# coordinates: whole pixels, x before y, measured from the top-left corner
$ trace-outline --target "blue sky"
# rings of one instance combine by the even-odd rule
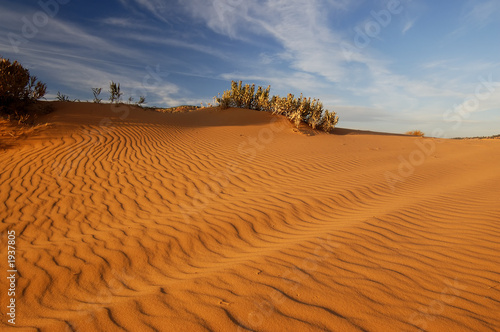
[[[228,88],[232,79],[272,87],[271,94],[300,94],[321,99],[326,107],[337,112],[340,118],[339,127],[398,132],[419,129],[427,133],[446,137],[500,134],[500,0],[458,0],[454,1],[402,0],[257,0],[253,1],[235,0],[118,0],[102,1],[46,0],[37,1],[3,0],[0,4],[0,55],[21,62],[48,85],[48,99],[53,98],[58,91],[75,99],[92,100],[91,87],[101,87],[106,91],[111,80],[121,84],[125,97],[145,95],[148,105],[170,106],[211,102],[213,96]]]

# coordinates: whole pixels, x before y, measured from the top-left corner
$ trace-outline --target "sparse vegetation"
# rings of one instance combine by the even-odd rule
[[[57,93],[56,100],[58,101],[69,102],[70,100],[68,95],[62,94],[58,91]]]
[[[138,102],[136,102],[135,105],[140,106],[146,102],[144,96],[140,96],[140,98]],[[133,104],[134,98],[131,95],[128,99],[128,104]]]
[[[112,81],[110,83],[109,91],[110,95],[109,100],[113,103],[119,103],[120,99],[123,94],[121,91],[120,84]],[[102,99],[99,97],[102,91],[102,88],[91,88],[93,93],[94,98],[93,101],[95,103],[101,103]],[[144,96],[140,96],[139,101],[135,103],[135,105],[140,106],[145,103],[146,103],[146,97]],[[134,99],[131,95],[127,100],[128,104],[134,104]]]
[[[94,97],[93,102],[96,103],[101,103],[102,99],[99,98],[100,93],[102,92],[102,88],[92,88],[93,95]]]
[[[172,112],[177,113],[182,112],[188,112],[194,110],[195,110],[199,107],[194,106],[182,105],[183,106],[174,107],[172,111]]]
[[[0,118],[0,151],[8,148],[15,145],[16,140],[20,138],[29,136],[44,129],[49,127],[49,124],[47,123],[35,125],[28,125],[23,121],[19,120],[15,122]]]
[[[138,107],[139,106],[146,103],[146,97],[144,96],[140,96],[139,101],[137,103]]]
[[[318,128],[327,132],[334,128],[338,121],[336,113],[332,111],[325,110],[322,103],[316,99],[306,98],[301,95],[297,99],[293,94],[289,94],[285,97],[275,96],[270,97],[270,85],[266,88],[259,87],[255,91],[255,84],[249,85],[250,84],[243,85],[241,80],[238,82],[232,81],[231,86],[231,90],[224,91],[222,95],[214,98],[220,107],[223,109],[231,107],[246,108],[262,111],[266,111],[285,116],[298,127],[302,123],[306,123],[314,129]]]
[[[171,107],[167,108],[149,107],[143,107],[143,109],[148,110],[150,110],[163,113],[181,113],[188,112],[202,108],[198,106],[186,105],[181,105],[179,106]]]
[[[117,103],[120,101],[121,97],[123,94],[120,90],[120,84],[112,81],[110,82],[109,91],[110,95],[109,100],[110,98],[111,103]]]
[[[425,135],[424,132],[423,132],[419,130],[412,130],[414,131],[409,131],[404,134],[408,135],[417,136],[423,137]]]

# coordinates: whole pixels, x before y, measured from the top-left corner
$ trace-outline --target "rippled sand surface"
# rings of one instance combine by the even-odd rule
[[[499,331],[500,324],[500,140],[441,140],[339,130],[332,135],[306,130],[297,131],[288,121],[263,112],[235,109],[223,110],[208,109],[186,113],[165,114],[133,108],[81,103],[60,103],[45,120],[54,124],[42,132],[0,152],[0,223],[2,268],[6,265],[7,229],[16,231],[16,261],[18,269],[16,331],[457,331]],[[6,314],[8,279],[1,277],[2,313],[1,330],[11,330]]]

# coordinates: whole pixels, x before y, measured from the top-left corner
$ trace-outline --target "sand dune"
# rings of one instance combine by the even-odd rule
[[[0,181],[1,257],[5,262],[8,228],[17,231],[16,260],[18,270],[16,331],[474,331],[495,331],[500,329],[500,172],[500,140],[441,140],[339,130],[337,136],[306,130],[299,132],[286,120],[263,112],[235,109],[223,110],[210,109],[185,113],[163,114],[131,107],[62,102],[43,120],[52,123],[47,129],[0,152]],[[0,280],[2,299],[2,330],[10,330],[5,313],[8,284],[4,276]]]

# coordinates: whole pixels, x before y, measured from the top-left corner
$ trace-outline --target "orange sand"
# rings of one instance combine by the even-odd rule
[[[442,140],[339,130],[335,136],[309,130],[298,132],[287,120],[266,113],[240,109],[195,111],[188,113],[163,114],[132,107],[59,102],[55,112],[40,121],[54,123],[44,131],[0,152],[0,258],[1,330],[11,330],[7,320],[7,230],[15,230],[18,279],[16,290],[16,331],[420,331],[492,331],[500,329],[500,140]]]

